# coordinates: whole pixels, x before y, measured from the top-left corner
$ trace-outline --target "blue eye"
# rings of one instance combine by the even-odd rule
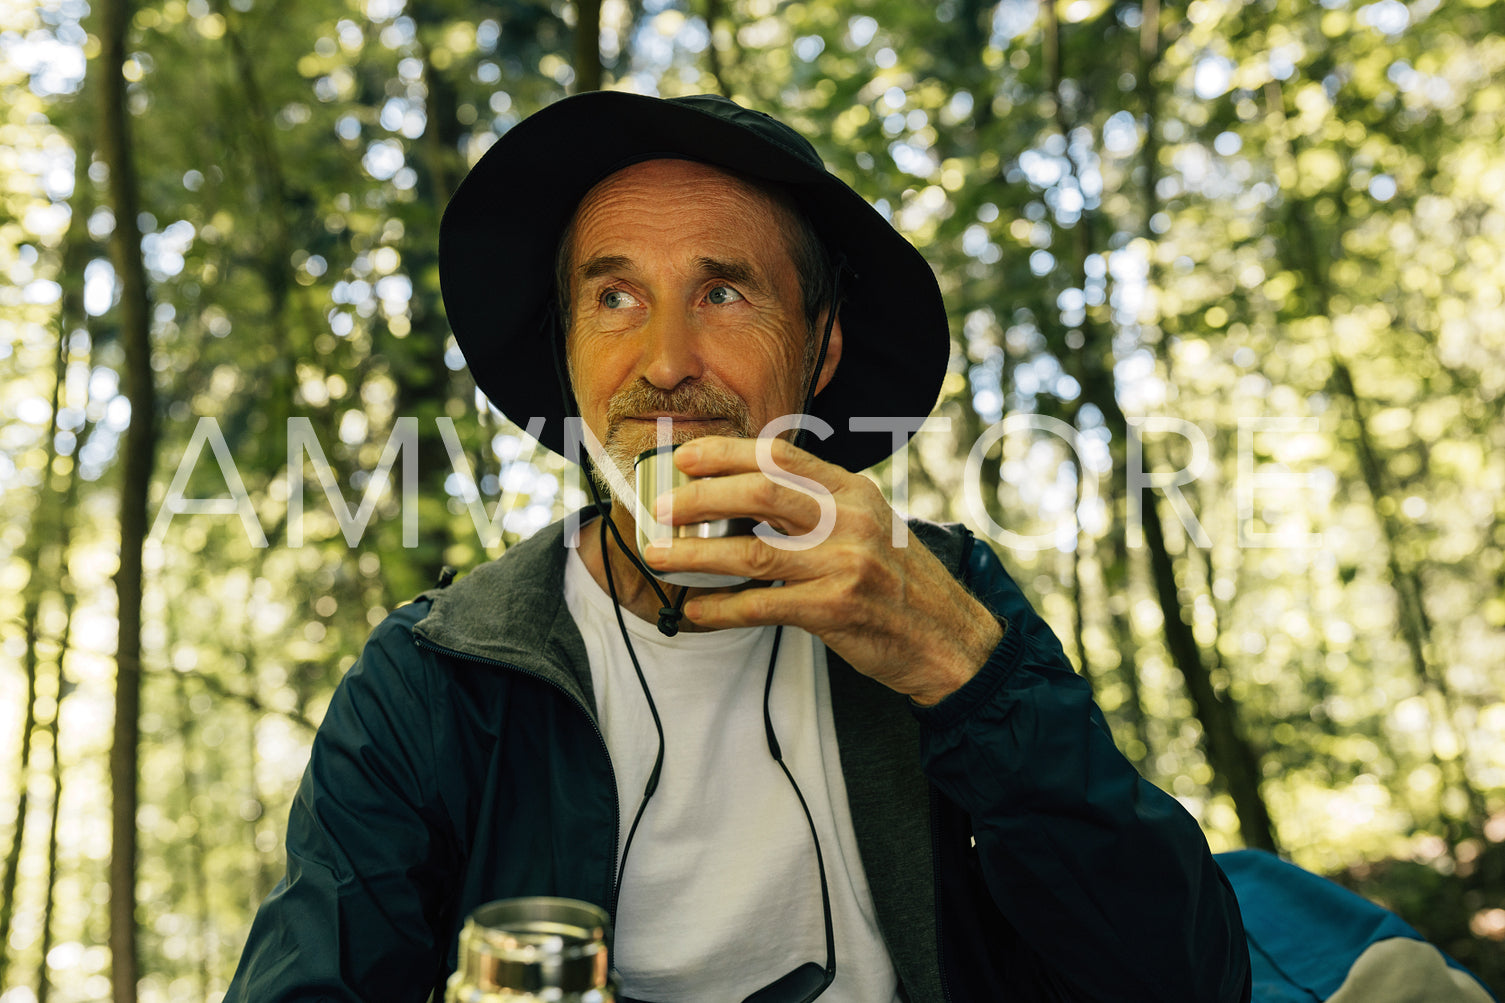
[[[601,305],[610,310],[633,306],[637,302],[634,297],[622,290],[612,289],[604,292],[600,298]]]
[[[742,299],[741,294],[731,287],[726,285],[719,285],[712,288],[707,295],[708,301],[715,305],[722,305]]]

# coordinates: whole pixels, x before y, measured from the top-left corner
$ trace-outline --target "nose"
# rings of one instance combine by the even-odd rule
[[[700,379],[704,371],[697,335],[685,318],[671,315],[669,311],[658,311],[649,321],[643,331],[642,375],[652,385],[663,390],[670,390],[689,380]]]

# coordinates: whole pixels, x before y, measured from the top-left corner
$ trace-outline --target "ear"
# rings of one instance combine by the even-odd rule
[[[839,312],[832,327],[822,367],[815,384],[815,394],[822,392],[833,377],[842,356],[843,338]],[[826,315],[820,317],[820,330],[824,330]]]

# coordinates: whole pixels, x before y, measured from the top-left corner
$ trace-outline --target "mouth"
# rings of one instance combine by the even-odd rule
[[[715,435],[741,436],[740,425],[733,419],[721,416],[666,414],[649,413],[622,417],[609,427],[606,442],[607,447],[625,450],[627,456],[634,456],[643,449],[661,441],[679,444],[701,437]],[[659,424],[662,418],[672,422],[666,438],[660,435]]]
[[[668,419],[676,426],[687,426],[704,425],[720,423],[730,423],[731,419],[721,416],[679,415],[673,414],[649,414],[629,416],[622,420],[630,422],[655,425],[662,419]]]

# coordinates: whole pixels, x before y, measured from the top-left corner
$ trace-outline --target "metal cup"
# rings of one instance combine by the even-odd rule
[[[608,960],[609,918],[603,909],[582,901],[555,897],[529,897],[500,900],[480,906],[467,919],[459,936],[459,966],[446,985],[445,1003],[613,1003],[616,997]]]
[[[672,455],[679,445],[663,445],[641,452],[634,462],[635,486],[638,503],[636,517],[636,537],[640,554],[655,542],[675,538],[716,538],[752,534],[756,520],[749,518],[732,518],[671,526],[661,524],[654,519],[651,506],[660,495],[688,483],[694,479],[674,466]],[[702,587],[723,587],[741,584],[750,579],[744,576],[691,572],[651,572],[662,581],[679,585]]]

